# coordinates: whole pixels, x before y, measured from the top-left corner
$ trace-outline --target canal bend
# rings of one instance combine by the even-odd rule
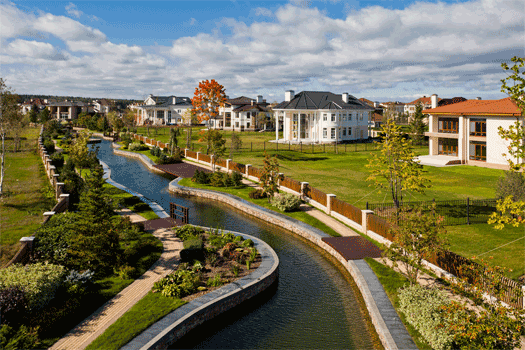
[[[256,236],[269,244],[276,252],[280,261],[278,284],[273,293],[248,305],[236,309],[220,319],[198,328],[175,345],[194,348],[330,348],[367,349],[375,347],[355,295],[347,280],[348,275],[344,274],[317,250],[289,232],[254,218],[221,203],[192,197],[188,198],[169,193],[168,184],[173,178],[169,176],[163,176],[149,171],[138,159],[114,155],[110,141],[103,140],[99,145],[98,158],[106,163],[111,170],[111,179],[157,203],[169,213],[169,201],[189,207],[189,222],[193,224],[241,232]]]

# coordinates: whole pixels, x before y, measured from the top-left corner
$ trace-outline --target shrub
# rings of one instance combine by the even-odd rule
[[[23,266],[15,264],[0,270],[0,289],[16,286],[24,290],[26,294],[28,302],[27,306],[29,310],[35,310],[40,309],[48,303],[54,296],[57,289],[61,284],[65,269],[62,265],[36,263]]]
[[[55,151],[55,145],[53,141],[49,139],[45,139],[44,142],[44,146],[49,154],[53,154]]]
[[[34,249],[34,259],[39,262],[47,262],[67,266],[69,259],[69,245],[70,237],[74,229],[79,214],[68,212],[56,215],[53,215],[49,221],[35,232]]]
[[[149,148],[145,145],[142,143],[133,142],[128,145],[128,149],[131,151],[139,151],[148,150]]]
[[[203,242],[201,238],[197,237],[189,237],[188,239],[183,242],[183,245],[184,249],[195,249],[200,250],[198,249],[203,249]]]
[[[0,289],[0,307],[1,323],[4,324],[16,325],[20,322],[22,317],[26,311],[27,304],[27,300],[26,295],[24,291],[21,287],[17,286],[12,286],[6,288]]]
[[[15,349],[33,349],[40,348],[40,342],[38,336],[38,328],[29,328],[24,325],[20,326],[20,328],[16,330],[8,325],[2,325],[0,329],[0,349],[4,349],[8,350]]]
[[[237,187],[242,185],[242,178],[243,180],[242,174],[236,171],[233,171],[231,175],[232,183],[233,181],[233,186],[235,186]]]
[[[192,178],[192,181],[197,183],[200,184],[209,184],[210,182],[210,174],[206,172],[202,171],[201,171],[197,169],[194,174]]]
[[[424,288],[417,284],[405,287],[399,289],[398,293],[401,312],[403,312],[408,322],[416,328],[431,347],[438,350],[450,348],[454,339],[454,335],[449,331],[442,327],[447,322],[446,317],[442,311],[442,307],[450,303],[446,295],[435,288]]]
[[[208,287],[218,287],[223,285],[224,283],[224,281],[222,279],[222,275],[219,273],[218,273],[213,277],[208,279],[207,283],[206,283]]]
[[[220,172],[221,171],[216,171],[212,173],[210,177],[210,185],[216,187],[225,187],[225,183],[228,183],[227,177],[228,179],[228,174]]]
[[[153,292],[161,292],[164,296],[181,298],[187,295],[194,293],[197,289],[201,280],[200,274],[193,271],[178,267],[179,269],[155,283],[152,289]]]
[[[242,247],[253,247],[254,245],[253,241],[251,239],[247,239],[242,242]]]
[[[114,270],[114,272],[118,275],[120,279],[124,280],[131,279],[135,276],[136,270],[135,268],[127,265],[123,266],[122,266],[117,269]]]
[[[249,193],[249,197],[252,199],[257,199],[266,198],[267,196],[265,192],[261,189],[254,189]]]
[[[94,272],[89,270],[84,271],[83,273],[79,273],[79,272],[75,270],[71,270],[69,274],[64,281],[64,285],[70,294],[81,294],[93,284]]]
[[[179,238],[183,241],[187,240],[190,236],[199,237],[201,236],[204,231],[203,229],[190,225],[185,225],[181,227],[176,229],[174,233]]]
[[[279,196],[275,196],[271,198],[271,204],[276,207],[280,210],[285,212],[289,212],[294,211],[298,209],[301,203],[301,202],[300,198],[292,194],[286,193],[284,193]]]
[[[525,174],[517,172],[510,171],[506,171],[505,176],[499,179],[496,192],[496,196],[501,199],[511,195],[513,196],[513,201],[525,201]]]
[[[60,153],[55,153],[51,155],[50,158],[55,166],[55,167],[60,168],[64,165],[64,156]]]

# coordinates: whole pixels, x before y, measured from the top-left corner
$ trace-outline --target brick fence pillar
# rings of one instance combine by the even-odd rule
[[[250,176],[248,175],[249,173],[248,171],[249,167],[253,166],[250,164],[246,164],[245,167],[245,175],[246,177]]]
[[[184,157],[187,157],[187,150],[189,149],[185,148],[184,151]]]
[[[60,196],[63,192],[64,191],[65,183],[61,182],[57,182],[56,185],[56,200],[58,201]]]
[[[306,187],[310,184],[307,182],[301,182],[301,197],[304,201],[305,195],[306,197],[305,192]]]
[[[213,166],[214,155],[210,155],[210,166]]]
[[[53,176],[53,187],[55,187],[55,189],[58,183],[58,179],[60,175],[56,173],[54,173]]]
[[[69,198],[70,194],[62,194],[59,196],[59,200],[62,200],[64,198],[66,202],[65,206],[67,210],[69,207]]]
[[[196,152],[196,157],[197,163],[199,160],[199,156],[201,152]]]
[[[334,194],[327,194],[327,200],[326,198],[327,204],[327,214],[330,215],[331,215],[332,203],[332,199],[336,197],[336,195]]]
[[[226,162],[226,168],[227,172],[230,172],[230,162],[232,161],[231,159],[227,159]]]
[[[366,236],[368,231],[367,222],[368,216],[374,213],[372,210],[362,210],[362,234],[363,232]]]

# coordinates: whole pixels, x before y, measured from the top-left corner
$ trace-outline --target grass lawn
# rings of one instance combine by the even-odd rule
[[[193,182],[188,178],[180,180],[179,184],[183,186],[205,189],[214,190],[234,195],[265,208],[280,212],[280,213],[306,223],[321,230],[331,236],[336,237],[340,236],[337,232],[332,229],[322,222],[314,218],[306,213],[301,211],[291,212],[281,212],[279,211],[268,203],[267,199],[253,199],[249,198],[249,194],[253,189],[250,187],[235,188],[227,187],[214,187],[207,185],[198,184]]]
[[[164,297],[161,293],[154,293],[150,292],[144,297],[121,317],[113,324],[101,335],[90,344],[86,349],[105,349],[109,350],[113,349],[117,350],[130,341],[148,327],[172,311],[185,304],[181,299]]]
[[[474,225],[451,226],[445,227],[448,233],[447,237],[450,244],[450,250],[465,257],[470,258],[474,256],[485,259],[491,264],[502,266],[514,270],[505,274],[510,278],[516,280],[521,276],[525,274],[525,229],[523,226],[516,228],[508,225],[502,230],[496,230],[491,225],[485,224],[472,224]]]
[[[46,176],[43,164],[36,150],[40,128],[27,128],[21,137],[26,138],[21,141],[21,151],[16,153],[12,152],[13,144],[12,140],[6,140],[6,168],[4,182],[4,194],[0,199],[0,266],[4,266],[16,253],[20,247],[19,238],[26,236],[31,236],[42,223],[43,219],[42,213],[49,210],[56,204],[53,190]]]
[[[390,300],[415,343],[420,350],[432,349],[425,341],[416,329],[406,321],[404,314],[398,311],[399,305],[399,299],[397,295],[397,290],[404,285],[409,283],[407,278],[396,272],[390,268],[378,262],[371,258],[365,258],[365,260],[370,266],[378,278]]]
[[[137,197],[132,195],[125,191],[106,183],[104,184],[105,192],[112,198],[119,200],[121,205],[126,208],[127,208],[149,220],[159,218],[157,214],[145,203]]]

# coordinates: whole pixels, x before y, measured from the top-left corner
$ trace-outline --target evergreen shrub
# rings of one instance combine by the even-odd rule
[[[272,206],[276,207],[280,210],[284,212],[289,212],[294,211],[298,209],[301,203],[301,199],[298,197],[292,194],[287,193],[283,193],[279,196],[276,196],[272,197],[270,202]]]

